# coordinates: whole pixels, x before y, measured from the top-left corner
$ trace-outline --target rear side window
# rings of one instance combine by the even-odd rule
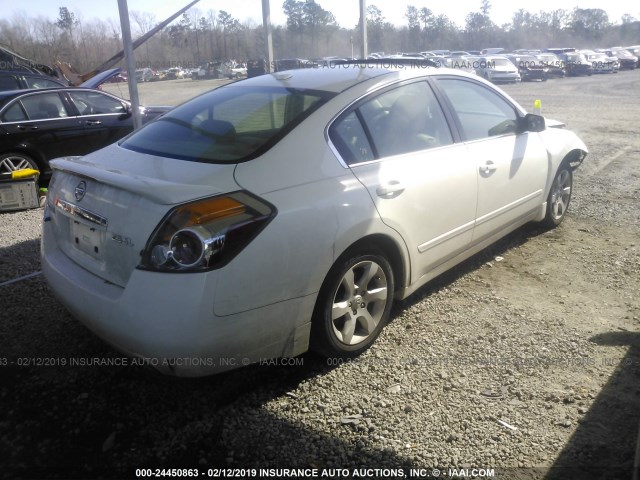
[[[123,141],[121,146],[128,149],[160,156],[195,161],[214,163],[233,163],[254,158],[269,149],[297,125],[335,94],[327,92],[295,89],[280,87],[253,87],[232,86],[214,90],[176,108],[146,126]]]
[[[60,87],[61,85],[60,83],[50,80],[44,78],[36,77],[25,76],[25,81],[29,89],[30,88],[51,88]]]
[[[330,127],[329,134],[331,140],[345,162],[350,165],[366,162],[375,159],[416,152],[449,145],[453,143],[452,135],[440,106],[430,86],[423,81],[397,86],[359,104],[356,109],[342,116]]]
[[[27,117],[22,108],[19,101],[15,101],[11,106],[6,109],[2,115],[2,122],[11,122],[27,120]]]
[[[23,106],[31,120],[51,119],[67,117],[68,115],[67,111],[59,95],[55,92],[49,93],[40,93],[23,97],[21,101],[22,101]]]
[[[6,91],[20,89],[20,85],[18,79],[13,76],[9,75],[0,75],[0,91]]]

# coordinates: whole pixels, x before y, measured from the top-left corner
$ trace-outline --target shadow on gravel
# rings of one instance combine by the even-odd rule
[[[40,239],[35,239],[18,243],[9,247],[4,247],[0,248],[0,284],[11,280],[20,276],[30,274],[36,271],[40,270],[40,260],[39,256],[40,248]]]
[[[558,457],[544,480],[591,479],[631,479],[634,467],[634,458],[640,418],[640,333],[618,331],[594,336],[590,340],[601,346],[628,347],[627,354],[619,364],[606,385],[600,392],[589,411],[583,418],[574,434]]]
[[[180,379],[163,376],[140,366],[60,365],[60,359],[74,357],[105,359],[123,358],[72,318],[52,297],[41,276],[0,290],[0,310],[12,317],[0,325],[1,353],[17,358],[52,358],[48,365],[0,365],[0,396],[3,406],[0,410],[0,458],[4,458],[3,473],[8,478],[135,478],[137,468],[198,468],[203,476],[213,467],[312,468],[410,468],[410,449],[405,458],[388,449],[380,450],[368,448],[357,441],[371,433],[365,421],[342,424],[341,417],[354,413],[347,411],[328,417],[332,429],[351,429],[349,443],[315,431],[307,426],[285,421],[263,406],[276,398],[286,402],[286,408],[304,411],[306,399],[288,393],[307,382],[331,372],[326,360],[310,353],[303,356],[297,366],[275,366],[255,365],[203,379]],[[410,306],[509,249],[519,246],[542,231],[523,227],[433,282],[397,306],[395,311]],[[31,241],[3,250],[2,255],[24,254],[26,264],[36,270],[38,259],[38,241]],[[14,299],[36,305],[37,315],[26,315]],[[234,451],[232,445],[242,445],[243,452],[252,452],[250,457]],[[281,435],[271,435],[275,430],[286,433],[284,445]]]

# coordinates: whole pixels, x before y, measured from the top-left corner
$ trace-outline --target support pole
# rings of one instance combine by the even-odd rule
[[[141,122],[138,93],[136,80],[134,59],[129,18],[127,0],[118,0],[118,4],[120,19],[122,33],[123,47],[128,78],[129,96],[130,94],[133,121],[134,131],[141,127]]]
[[[366,8],[366,0],[360,0],[360,22],[362,35],[361,52],[361,58],[366,59],[368,55],[367,34]]]
[[[262,0],[263,22],[265,33],[265,41],[267,52],[267,58],[266,73],[271,73],[274,69],[273,47],[272,34],[272,28],[270,18],[270,0]]]

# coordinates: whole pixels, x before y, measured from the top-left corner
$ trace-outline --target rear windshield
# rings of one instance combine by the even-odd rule
[[[247,87],[235,85],[220,88],[200,96],[172,110],[124,140],[120,146],[131,150],[166,157],[209,163],[234,163],[254,158],[269,149],[303,120],[335,94],[322,91],[294,89],[282,87]]]

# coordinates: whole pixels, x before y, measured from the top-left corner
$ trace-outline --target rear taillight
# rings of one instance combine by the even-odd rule
[[[211,270],[222,267],[230,261],[269,223],[276,213],[275,207],[246,192],[235,192],[230,194],[203,199],[173,208],[163,220],[151,236],[142,254],[142,262],[138,268],[166,272],[195,272]]]

